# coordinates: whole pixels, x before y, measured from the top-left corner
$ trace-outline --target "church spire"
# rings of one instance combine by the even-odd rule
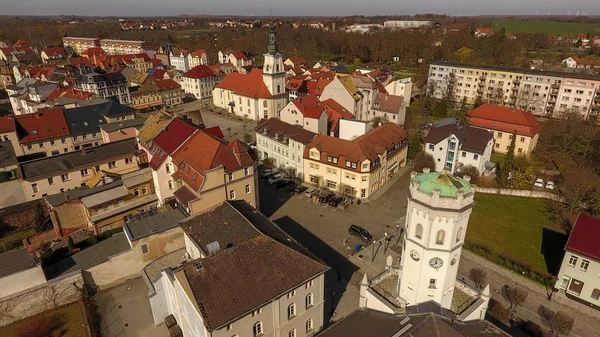
[[[270,55],[274,55],[278,54],[278,44],[276,40],[276,34],[274,26],[271,26],[271,28],[269,34],[268,52]]]

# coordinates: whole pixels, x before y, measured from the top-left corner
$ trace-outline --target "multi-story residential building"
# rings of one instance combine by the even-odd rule
[[[56,89],[58,88],[58,84],[49,82],[43,82],[34,78],[23,78],[16,84],[8,86],[6,88],[14,115],[16,115],[33,113],[48,106],[46,102],[47,97]]]
[[[133,108],[140,110],[148,110],[171,107],[172,106],[182,104],[181,86],[172,79],[155,79],[149,75],[142,85],[130,88],[130,94]]]
[[[600,113],[600,79],[595,75],[575,73],[557,72],[495,66],[439,62],[430,63],[427,91],[433,97],[439,99],[448,99],[455,102],[460,102],[464,99],[467,103],[472,104],[478,100],[492,104],[510,106],[533,112],[536,116],[559,117],[565,112],[574,111],[579,113],[585,118],[597,118]]]
[[[198,50],[192,52],[187,55],[188,59],[188,66],[189,66],[188,70],[200,65],[208,65],[208,54],[206,50],[202,49],[198,49]]]
[[[279,118],[283,121],[290,124],[299,126],[311,132],[330,135],[335,137],[339,136],[339,127],[341,119],[354,119],[354,115],[332,99],[328,99],[322,102],[318,99],[316,95],[307,95],[295,99],[288,103],[280,112]]]
[[[259,203],[257,187],[258,188],[256,169],[256,154],[248,145],[236,139],[228,143],[210,134],[203,132],[196,132],[171,155],[172,160],[175,171],[172,175],[176,185],[175,197],[179,206],[188,214],[193,215],[198,214],[226,200],[244,200],[254,206],[258,207]]]
[[[218,53],[219,63],[223,64],[227,63],[231,63],[238,71],[244,67],[252,66],[254,64],[255,58],[254,54],[246,51],[237,51],[226,53],[219,51]]]
[[[198,99],[202,99],[212,97],[213,91],[218,81],[218,79],[212,69],[205,65],[198,65],[183,74],[183,86],[185,93]]]
[[[72,37],[62,37],[63,46],[66,48],[68,47],[73,49],[76,53],[80,55],[85,51],[91,48],[102,48],[106,53],[111,55],[126,54],[153,53],[151,42],[141,41],[118,40],[108,39]]]
[[[89,92],[93,92],[103,98],[116,97],[122,105],[127,105],[131,103],[131,99],[128,86],[128,82],[121,72],[99,74],[99,73],[92,72],[92,73],[83,74],[78,77],[75,83],[75,87],[78,89]]]
[[[9,61],[0,60],[0,89],[2,90],[6,90],[7,86],[10,86],[15,84],[16,83],[13,70],[12,65]]]
[[[412,86],[411,77],[406,78],[398,79],[390,81],[385,87],[387,93],[397,96],[402,96],[405,102],[410,102],[411,97],[412,93]]]
[[[255,129],[258,159],[263,160],[271,157],[274,165],[279,168],[292,169],[295,175],[301,179],[304,177],[304,161],[303,157],[305,147],[316,137],[316,133],[304,129],[297,125],[292,125],[275,118],[260,121]]]
[[[125,140],[88,148],[84,148],[80,151],[66,153],[49,157],[19,163],[19,168],[22,186],[28,201],[38,199],[51,194],[56,194],[82,186],[93,179],[97,179],[97,175],[102,171],[115,174],[125,174],[138,169],[138,162],[136,156],[138,151],[134,140]]]
[[[515,144],[515,154],[527,156],[533,151],[537,143],[542,127],[536,119],[532,112],[526,112],[519,109],[514,109],[509,107],[495,106],[484,104],[475,109],[469,113],[467,118],[472,126],[488,130],[493,135],[494,141],[494,152],[507,153],[512,140],[513,134],[516,130],[517,138]]]
[[[114,123],[104,124],[100,126],[102,138],[104,144],[117,141],[134,138],[138,136],[140,130],[144,124],[147,118],[143,117],[142,118],[138,118],[121,121]]]
[[[264,65],[262,70],[254,68],[249,74],[233,73],[228,74],[215,88],[213,92],[213,104],[224,109],[228,109],[233,113],[238,116],[246,117],[257,121],[264,118],[279,117],[279,112],[287,103],[288,99],[288,95],[285,90],[285,83],[284,79],[286,75],[283,63],[282,56],[278,51],[278,46],[275,35],[275,31],[270,31],[269,36],[268,53],[264,55]]]
[[[209,336],[314,336],[324,327],[326,293],[324,274],[329,268],[289,236],[274,223],[244,201],[228,201],[211,210],[182,222],[186,251],[192,260],[176,268],[164,268],[150,286],[150,302],[156,325],[161,323],[171,314],[184,337]]]
[[[600,240],[600,219],[591,216],[587,214],[581,213],[578,217],[565,247],[565,253],[559,273],[556,288],[564,290],[567,296],[574,299],[585,303],[595,308],[600,308],[600,281],[598,275],[600,275],[600,245],[597,244]]]
[[[146,168],[119,176],[119,177],[93,187],[84,186],[57,194],[45,196],[45,200],[49,208],[55,232],[63,235],[78,229],[91,230],[95,233],[100,233],[108,230],[122,227],[128,216],[142,212],[156,206],[158,200],[154,192],[153,180],[150,168]]]
[[[181,85],[172,79],[163,79],[161,80],[155,80],[156,85],[159,87],[162,101],[163,103],[163,108],[175,106],[183,103]]]
[[[67,57],[66,53],[64,49],[59,47],[48,47],[43,49],[40,55],[43,63],[52,63],[58,61],[62,61],[66,59]]]
[[[438,121],[429,131],[427,137],[425,144],[425,152],[432,155],[435,161],[435,170],[438,172],[445,168],[453,175],[458,169],[464,166],[471,166],[476,168],[481,175],[487,169],[485,168],[490,166],[490,159],[494,143],[493,136],[489,131],[470,126],[459,125],[454,118]]]
[[[68,126],[64,115],[62,109],[52,109],[54,110],[42,111],[32,114],[19,115],[15,117],[16,131],[17,129],[18,143],[21,148],[21,153],[25,155],[37,153],[44,153],[48,156],[55,156],[61,153],[66,153],[73,150],[73,144]]]
[[[170,65],[176,70],[183,72],[188,71],[190,68],[189,63],[189,59],[188,57],[189,53],[187,50],[181,49],[183,50],[175,50],[171,51],[169,55]]]
[[[387,184],[393,174],[406,164],[407,148],[407,135],[401,127],[393,123],[388,123],[369,131],[365,134],[353,140],[347,140],[319,134],[306,147],[304,154],[304,181],[322,187],[338,192],[343,195],[362,199],[368,198],[381,187]]]

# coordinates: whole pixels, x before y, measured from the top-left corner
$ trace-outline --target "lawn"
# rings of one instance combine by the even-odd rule
[[[17,248],[22,247],[22,240],[30,236],[35,235],[35,230],[32,228],[27,229],[12,233],[4,237],[0,238],[0,251],[9,250]]]
[[[53,332],[50,337],[87,337],[86,329],[83,327],[84,321],[84,315],[83,306],[80,302],[76,302],[53,310],[49,310],[40,314],[13,323],[4,327],[0,327],[0,336],[19,336],[19,332],[22,326],[26,325],[39,317],[47,317],[51,319],[54,325]]]
[[[508,32],[519,33],[517,32],[550,33],[560,35],[567,35],[586,34],[596,29],[600,29],[600,23],[583,23],[561,22],[538,20],[499,19],[495,21],[496,26],[493,28],[498,31],[504,28]]]
[[[491,194],[476,193],[475,197],[476,205],[471,213],[466,239],[467,241],[489,247],[494,253],[511,257],[541,272],[556,272],[557,264],[559,265],[566,237],[563,230],[549,219],[546,207],[548,201],[541,199]]]

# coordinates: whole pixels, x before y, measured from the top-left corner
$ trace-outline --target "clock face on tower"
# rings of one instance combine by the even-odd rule
[[[429,262],[429,265],[433,268],[437,269],[442,267],[443,266],[443,262],[441,258],[437,257],[433,257]]]

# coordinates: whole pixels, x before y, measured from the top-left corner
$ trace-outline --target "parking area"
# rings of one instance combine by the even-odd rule
[[[98,293],[95,298],[98,304],[99,311],[102,318],[101,325],[102,337],[169,337],[168,329],[162,324],[159,326],[155,326],[148,298],[148,290],[142,278],[138,278],[114,288]]]

